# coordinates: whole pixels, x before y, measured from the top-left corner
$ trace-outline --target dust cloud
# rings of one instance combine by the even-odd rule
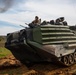
[[[0,0],[0,13],[4,13],[5,12],[9,9],[10,9],[14,2],[14,0]]]

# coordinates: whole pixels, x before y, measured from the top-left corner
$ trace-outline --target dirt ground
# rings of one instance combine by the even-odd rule
[[[28,67],[27,66],[23,64],[19,61],[12,55],[9,55],[3,58],[0,58],[0,75],[76,75],[76,64],[73,65],[69,67],[63,67],[56,64],[50,63],[39,63],[32,65],[34,66]],[[4,47],[3,41],[1,44],[0,42],[0,47]]]
[[[69,67],[60,67],[60,66],[56,64],[56,65],[52,63],[46,63],[38,64],[34,64],[34,65],[30,67],[26,67],[26,65],[24,65],[21,63],[19,63],[21,62],[16,59],[15,58],[13,55],[10,55],[6,57],[0,59],[0,75],[76,75],[76,64]]]

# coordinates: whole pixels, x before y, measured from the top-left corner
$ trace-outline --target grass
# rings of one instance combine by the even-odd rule
[[[11,54],[11,52],[7,49],[3,47],[0,47],[0,58],[4,57]]]
[[[5,42],[5,38],[4,40],[1,40],[0,43],[0,58],[2,58],[6,56],[11,54],[11,52],[7,49],[4,47]]]

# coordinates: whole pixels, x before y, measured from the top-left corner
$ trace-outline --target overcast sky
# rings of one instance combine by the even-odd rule
[[[16,31],[22,29],[22,27],[18,26],[21,24],[25,26],[27,26],[23,23],[27,22],[25,23],[30,23],[33,19],[34,21],[34,17],[37,16],[38,16],[43,20],[41,21],[45,20],[49,21],[53,19],[54,20],[57,18],[62,16],[66,18],[65,19],[68,23],[70,25],[75,25],[76,23],[76,0],[11,0],[11,1],[13,1],[8,3],[7,1],[7,5],[4,4],[0,2],[0,8],[6,7],[6,10],[0,13],[0,35],[6,35],[7,33]],[[10,1],[10,0],[7,0],[9,1]]]

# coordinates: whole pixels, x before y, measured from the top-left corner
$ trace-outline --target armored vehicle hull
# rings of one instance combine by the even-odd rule
[[[7,40],[5,44],[5,47],[11,51],[15,57],[23,63],[27,64],[28,63],[41,62],[45,61],[49,62],[53,61],[51,62],[58,62],[66,66],[69,66],[75,63],[76,61],[76,36],[73,31],[69,29],[69,26],[57,25],[53,25],[47,24],[49,25],[45,25],[33,28],[32,29],[30,28],[23,29],[17,32],[15,32],[7,34]]]

